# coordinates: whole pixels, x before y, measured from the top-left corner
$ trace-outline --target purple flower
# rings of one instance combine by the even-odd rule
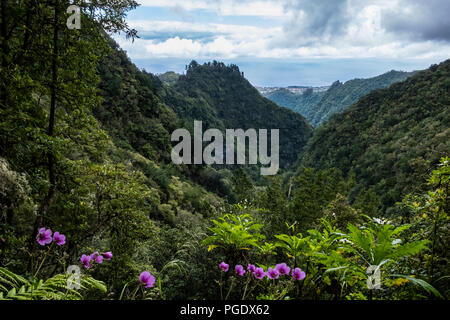
[[[296,279],[297,280],[303,280],[306,276],[305,272],[303,271],[299,268],[296,268],[292,270],[292,277]]]
[[[84,268],[90,268],[90,265],[91,257],[84,254],[81,256],[81,260],[82,264],[86,267]]]
[[[95,259],[96,262],[100,264],[102,264],[103,260],[103,256],[101,255],[97,255]]]
[[[100,252],[96,251],[90,255],[90,259],[96,261],[96,259],[99,254],[99,253]]]
[[[52,233],[51,229],[40,228],[38,233],[36,237],[37,242],[42,246],[49,244],[52,242]]]
[[[139,281],[146,286],[144,287],[146,288],[153,287],[153,286],[155,282],[155,277],[152,275],[147,271],[143,271],[140,275],[139,277]]]
[[[257,267],[253,273],[255,277],[255,278],[259,279],[263,279],[265,276],[266,275],[263,268],[261,267],[258,268]]]
[[[221,262],[219,266],[220,269],[225,272],[228,272],[229,268],[229,265],[224,262]]]
[[[256,269],[256,266],[252,264],[248,264],[248,267],[247,268],[249,272],[254,273]]]
[[[276,264],[275,270],[277,270],[280,275],[289,275],[290,271],[290,267],[287,266],[286,263]]]
[[[279,276],[279,272],[275,269],[269,268],[267,272],[267,275],[269,279],[277,279]]]
[[[113,255],[112,254],[111,252],[106,252],[105,251],[104,256],[106,260],[111,260]]]
[[[237,272],[239,276],[243,276],[245,273],[246,272],[243,266],[241,265],[236,265],[235,267],[235,271]]]
[[[66,239],[65,235],[61,234],[58,231],[54,233],[53,237],[53,241],[59,246],[64,245],[66,243]]]

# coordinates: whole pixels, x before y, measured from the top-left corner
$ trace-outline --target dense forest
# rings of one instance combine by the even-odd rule
[[[364,79],[355,79],[344,82],[335,81],[327,91],[323,91],[313,92],[312,88],[301,94],[294,94],[286,89],[280,89],[265,95],[269,99],[277,103],[301,114],[315,127],[319,126],[328,120],[330,116],[336,113],[340,113],[353,104],[361,97],[374,90],[388,87],[394,83],[405,80],[416,72],[402,72],[393,70],[383,74],[372,78]]]
[[[285,88],[281,88],[271,92],[263,95],[267,98],[281,106],[283,106],[301,114],[311,123],[311,118],[307,118],[313,115],[317,105],[321,100],[325,94],[325,91],[314,92],[313,88],[309,88],[300,94],[292,92]]]
[[[449,123],[450,60],[436,65],[386,89],[372,91],[315,130],[303,116],[263,98],[236,66],[215,61],[201,65],[193,60],[181,76],[159,77],[136,67],[109,35],[121,32],[133,39],[137,33],[126,24],[125,15],[137,5],[133,0],[80,2],[82,29],[67,29],[69,0],[39,1],[1,1],[0,157],[0,300],[83,299],[122,300],[151,299],[316,300],[449,299],[449,239],[450,135]],[[281,169],[276,176],[259,177],[252,166],[175,165],[171,160],[171,133],[178,128],[192,130],[193,120],[202,120],[207,128],[280,128]],[[368,269],[379,275],[374,282]]]
[[[358,181],[355,191],[370,187],[381,196],[382,207],[385,209],[392,208],[401,196],[411,192],[424,191],[424,180],[429,174],[429,168],[435,166],[439,161],[440,157],[450,149],[450,89],[448,80],[450,76],[450,59],[415,75],[403,82],[397,83],[388,88],[376,90],[365,96],[341,114],[335,115],[326,123],[315,131],[314,135],[303,155],[302,165],[318,168],[336,167],[345,173],[354,172]]]

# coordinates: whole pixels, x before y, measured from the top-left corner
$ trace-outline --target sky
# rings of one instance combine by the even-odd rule
[[[139,68],[156,74],[172,71],[183,73],[187,64],[194,60],[200,63],[214,60],[236,64],[252,84],[258,86],[278,86],[301,85],[315,86],[328,85],[337,80],[346,81],[355,78],[367,78],[393,70],[411,71],[424,69],[450,58],[450,0],[240,0],[136,0],[141,6],[127,14],[127,23],[138,32],[140,38],[132,41],[119,35],[114,38]]]

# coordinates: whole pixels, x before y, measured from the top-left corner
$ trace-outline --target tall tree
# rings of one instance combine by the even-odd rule
[[[128,26],[125,20],[127,11],[136,8],[137,2],[130,0],[95,0],[90,2],[61,0],[35,1],[2,1],[0,34],[1,38],[1,69],[2,79],[0,87],[1,116],[0,135],[1,139],[0,154],[11,160],[12,168],[29,174],[35,200],[39,205],[32,232],[34,234],[39,226],[46,222],[46,216],[58,191],[63,191],[62,184],[65,179],[64,160],[76,157],[99,158],[99,152],[105,144],[106,134],[100,129],[91,113],[91,108],[101,102],[97,94],[98,77],[96,68],[98,59],[108,51],[108,33],[124,32],[127,37],[136,37],[136,31]],[[71,29],[67,28],[67,20],[71,14],[65,11],[72,4],[80,7],[81,29]],[[31,248],[35,245],[32,236],[30,242]]]

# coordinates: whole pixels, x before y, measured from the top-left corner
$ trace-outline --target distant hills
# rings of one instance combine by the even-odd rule
[[[441,156],[448,155],[450,148],[450,59],[426,70],[418,72],[404,81],[393,84],[388,88],[375,90],[341,113],[331,116],[330,120],[315,130],[314,134],[302,156],[301,165],[316,168],[329,168],[334,167],[340,169],[345,173],[355,172],[357,184],[354,190],[355,194],[364,189],[372,188],[381,198],[384,208],[389,208],[405,194],[420,190],[428,174],[428,168],[435,166]],[[382,78],[392,80],[409,75],[391,72],[376,78],[379,84],[386,83]],[[345,84],[336,83],[327,93],[342,92]],[[355,80],[350,83],[358,84],[362,91],[370,87],[367,81]],[[348,99],[343,101],[349,101],[354,98],[347,94]]]
[[[302,94],[309,90],[311,90],[314,92],[322,92],[328,90],[330,86],[313,87],[309,86],[299,86],[277,87],[265,87],[255,86],[255,87],[263,96],[269,95],[278,91],[289,93],[296,95]]]
[[[281,106],[286,107],[301,114],[306,117],[311,124],[316,127],[328,120],[331,115],[341,112],[357,101],[361,97],[376,89],[386,88],[395,83],[406,79],[416,72],[402,72],[393,70],[384,74],[372,78],[364,79],[354,79],[343,83],[339,81],[334,82],[327,90],[319,90],[322,88],[309,88],[296,92],[289,88],[279,88],[275,90],[260,90],[261,94]]]

